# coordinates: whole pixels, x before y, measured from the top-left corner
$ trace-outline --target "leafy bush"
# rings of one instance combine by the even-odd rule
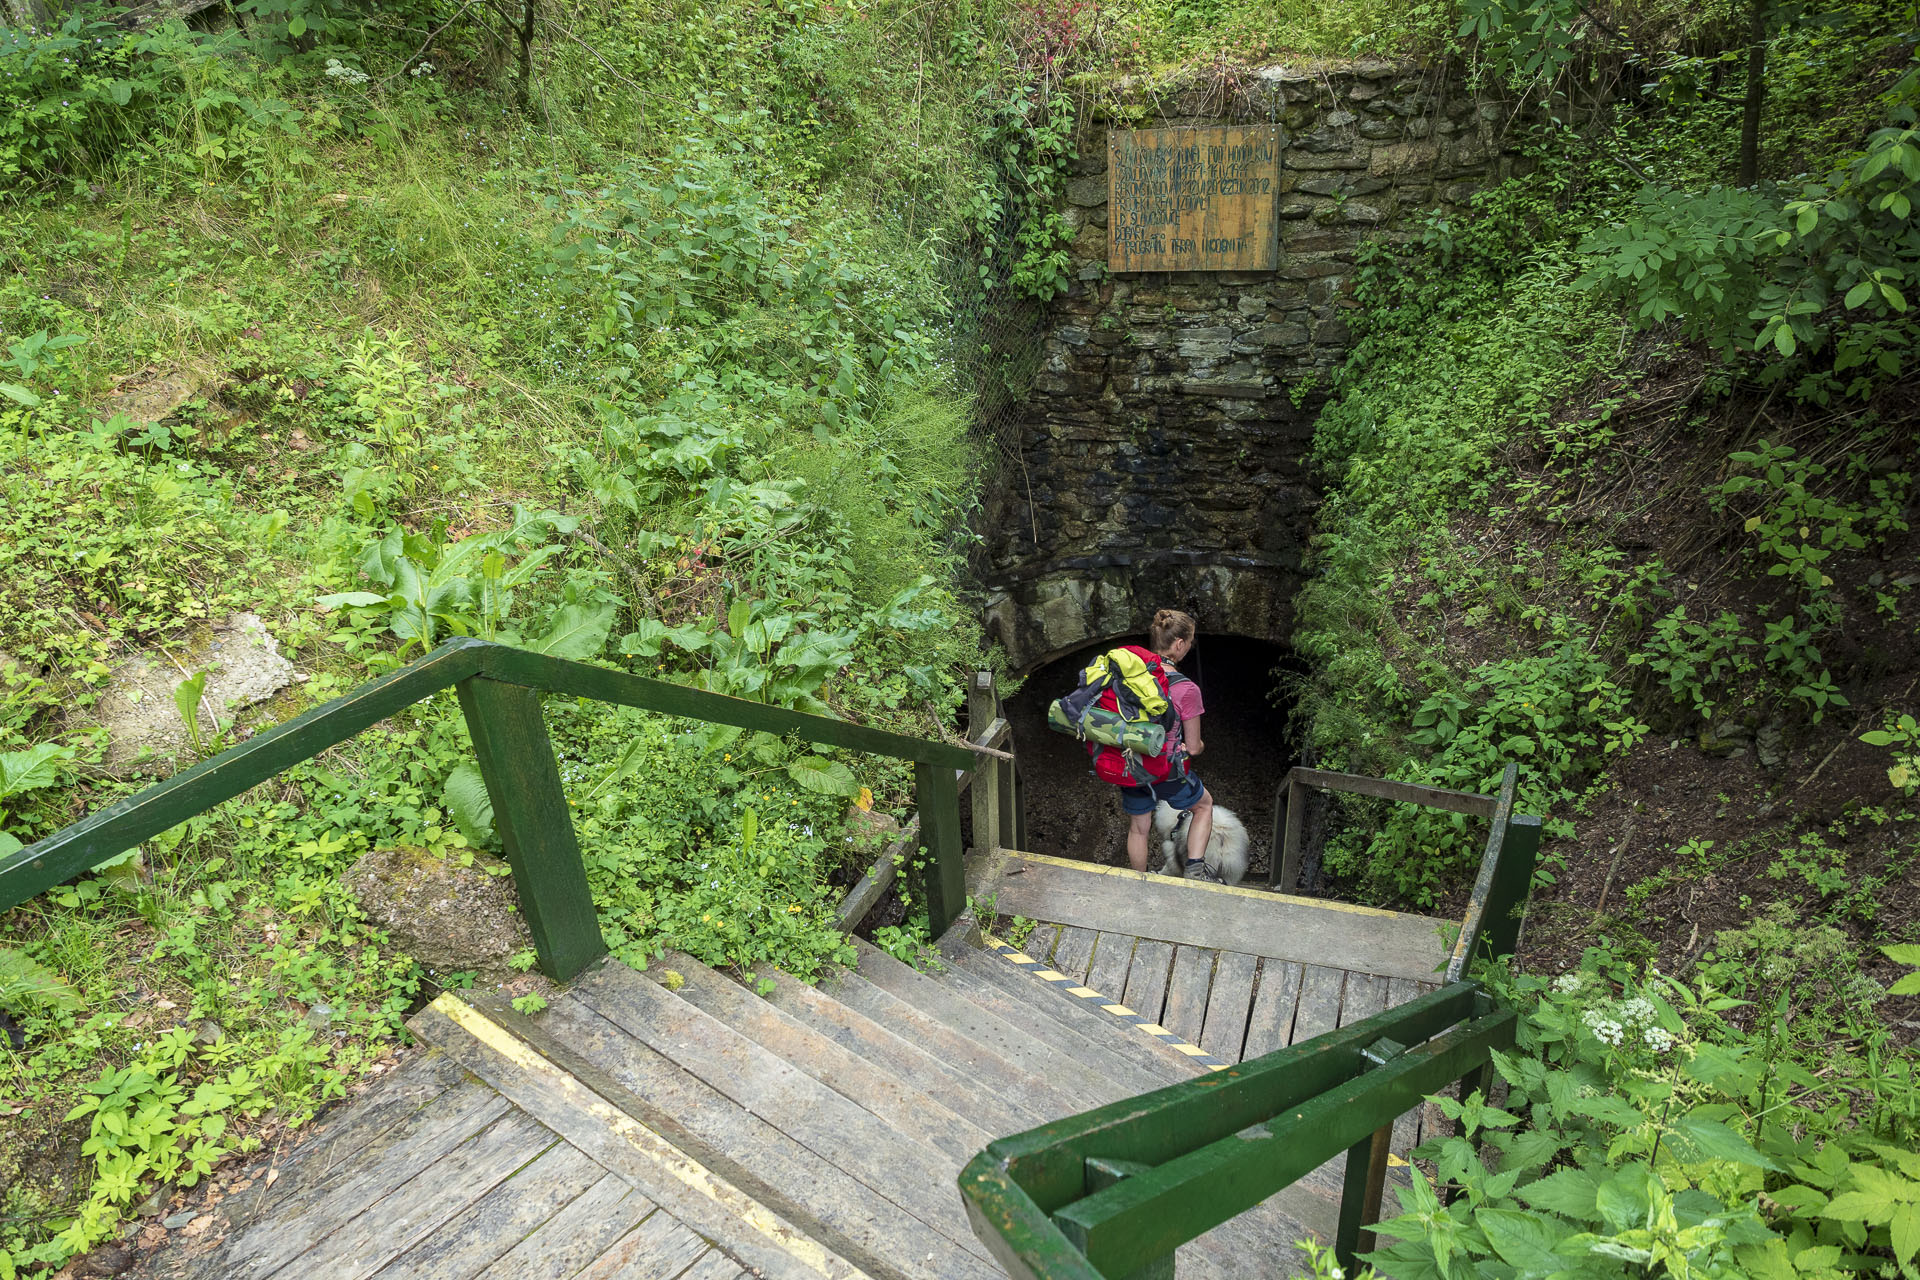
[[[1444,1205],[1418,1169],[1396,1216],[1380,1224],[1388,1243],[1367,1260],[1393,1276],[1740,1276],[1773,1279],[1911,1269],[1920,1245],[1920,1160],[1911,1153],[1920,1107],[1910,1051],[1874,1070],[1826,1061],[1817,1029],[1793,1023],[1786,1039],[1743,1030],[1730,1019],[1753,1006],[1723,985],[1738,966],[1715,965],[1689,985],[1651,970],[1634,972],[1592,952],[1581,969],[1552,980],[1519,977],[1506,986],[1524,1005],[1518,1046],[1493,1060],[1508,1092],[1501,1107],[1477,1089],[1461,1100],[1436,1100],[1465,1131],[1421,1148],[1456,1198]],[[1847,995],[1850,1008],[1864,1010],[1882,993],[1877,989]]]

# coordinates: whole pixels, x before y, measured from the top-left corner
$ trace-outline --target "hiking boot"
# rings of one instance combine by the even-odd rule
[[[1220,875],[1210,867],[1202,860],[1187,860],[1184,865],[1184,873],[1186,878],[1206,883],[1220,884],[1224,883]]]

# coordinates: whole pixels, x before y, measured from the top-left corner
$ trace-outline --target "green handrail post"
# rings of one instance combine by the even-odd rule
[[[1088,1193],[1100,1191],[1126,1178],[1151,1173],[1153,1166],[1138,1162],[1090,1156],[1085,1162]],[[1175,1255],[1170,1252],[1165,1255],[1147,1260],[1118,1280],[1175,1280]],[[1079,1244],[1071,1225],[1063,1223],[1063,1228],[1069,1239]]]
[[[1391,1141],[1392,1120],[1388,1120],[1365,1139],[1347,1150],[1335,1244],[1336,1259],[1345,1270],[1354,1271],[1356,1253],[1373,1249],[1373,1233],[1364,1230],[1365,1224],[1378,1222]],[[1382,1037],[1362,1052],[1369,1066],[1383,1066],[1406,1052],[1406,1046],[1393,1039]]]
[[[602,935],[542,711],[540,692],[528,687],[504,683],[481,675],[462,680],[456,688],[517,890],[543,973],[557,982],[565,982],[608,951]]]
[[[1516,814],[1511,819],[1490,894],[1482,932],[1481,951],[1490,958],[1512,955],[1515,951],[1543,835],[1543,819],[1537,815]]]
[[[966,907],[965,874],[962,855],[957,781],[953,767],[921,761],[915,763],[916,801],[920,816],[920,832],[931,862],[925,876],[925,890],[928,900],[930,938],[938,940]]]

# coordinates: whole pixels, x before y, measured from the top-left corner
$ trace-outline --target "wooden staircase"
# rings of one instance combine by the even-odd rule
[[[862,942],[857,966],[812,988],[775,972],[767,995],[674,953],[640,973],[609,959],[594,965],[534,1017],[495,999],[442,996],[409,1023],[431,1051],[408,1065],[407,1075],[318,1125],[271,1191],[232,1209],[223,1240],[196,1254],[177,1250],[147,1274],[193,1280],[233,1277],[330,1280],[521,1280],[730,1280],[738,1276],[895,1280],[990,1280],[1004,1274],[969,1227],[956,1186],[961,1167],[995,1138],[1206,1073],[1206,1065],[980,944],[966,921],[944,939],[939,971],[921,972]],[[1310,1178],[1178,1250],[1182,1280],[1294,1274],[1294,1242],[1332,1231],[1338,1178]]]

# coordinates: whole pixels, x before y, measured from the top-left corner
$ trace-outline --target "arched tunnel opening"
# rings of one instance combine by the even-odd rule
[[[1180,671],[1200,685],[1206,709],[1202,724],[1205,747],[1194,768],[1217,802],[1239,815],[1250,835],[1249,883],[1264,883],[1270,866],[1275,790],[1284,773],[1298,761],[1287,684],[1299,661],[1288,648],[1270,640],[1204,632]],[[1142,643],[1139,638],[1122,638],[1089,645],[1036,668],[1004,707],[1014,734],[1023,785],[1027,851],[1109,865],[1126,866],[1124,843],[1127,825],[1116,788],[1093,777],[1084,745],[1047,727],[1048,704],[1076,686],[1082,669],[1096,654],[1121,643]]]

